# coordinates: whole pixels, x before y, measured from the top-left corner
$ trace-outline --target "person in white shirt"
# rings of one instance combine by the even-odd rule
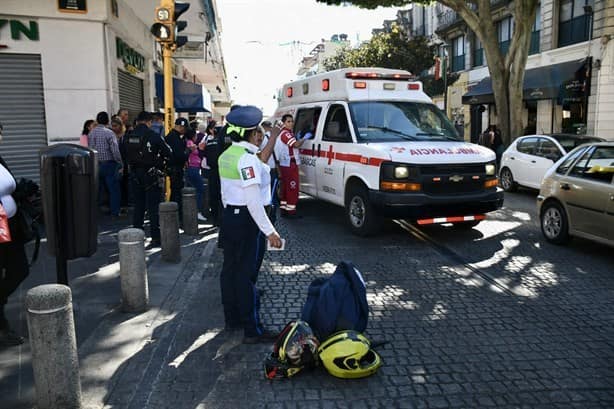
[[[242,106],[227,114],[227,132],[233,144],[221,154],[218,160],[221,188],[222,203],[224,207],[220,235],[221,246],[224,252],[224,259],[220,279],[226,328],[244,328],[244,343],[270,342],[277,335],[265,329],[260,321],[257,304],[257,292],[252,280],[256,267],[258,247],[266,244],[259,237],[259,231],[263,234],[271,247],[281,248],[282,240],[265,212],[265,207],[270,201],[270,168],[256,155],[258,151],[256,129],[262,118],[262,112],[254,106]],[[270,142],[261,152],[262,160],[267,160],[276,139],[272,138]]]

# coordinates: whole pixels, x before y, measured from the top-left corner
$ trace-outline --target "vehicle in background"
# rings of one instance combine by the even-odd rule
[[[312,135],[299,149],[300,190],[309,195],[344,207],[351,231],[358,235],[369,235],[380,227],[381,217],[408,218],[420,224],[449,223],[461,228],[471,228],[484,219],[486,213],[499,209],[503,202],[503,192],[498,186],[494,152],[484,147],[466,142],[460,138],[454,127],[423,90],[422,85],[407,71],[377,68],[348,68],[315,75],[284,85],[274,119],[280,119],[287,113],[294,117],[294,133],[298,139],[303,135]]]
[[[591,136],[568,134],[553,134],[549,135],[528,135],[520,137],[514,140],[502,155],[499,174],[501,186],[507,192],[515,191],[519,185],[530,188],[539,189],[545,173],[554,163],[572,149],[585,143],[604,141],[604,139]]]
[[[583,145],[576,148],[562,158],[546,172],[537,200],[538,210],[542,232],[547,241],[557,244],[562,244],[568,241],[571,236],[577,236],[614,246],[614,142],[599,142]]]

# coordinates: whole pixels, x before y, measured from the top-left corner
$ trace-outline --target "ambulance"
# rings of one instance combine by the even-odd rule
[[[297,138],[308,137],[299,150],[300,189],[303,193],[344,207],[348,223],[353,233],[363,236],[376,232],[384,217],[409,219],[419,224],[450,223],[459,228],[472,228],[485,218],[485,214],[499,209],[503,203],[503,191],[498,186],[494,151],[484,147],[466,142],[459,137],[454,127],[442,112],[423,91],[423,87],[408,71],[378,68],[346,68],[316,75],[284,84],[274,119],[290,113],[294,118],[294,133]]]

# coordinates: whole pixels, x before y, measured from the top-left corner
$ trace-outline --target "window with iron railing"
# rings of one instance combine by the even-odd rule
[[[465,40],[464,36],[460,36],[452,39],[452,50],[451,67],[451,71],[455,72],[457,71],[461,71],[465,69]]]
[[[590,36],[589,32],[592,15],[585,10],[586,6],[593,6],[593,0],[561,0],[559,7],[559,29],[558,46],[561,47],[589,40]]]
[[[530,46],[529,51],[529,55],[531,55],[536,54],[540,52],[540,31],[533,31],[531,34]]]
[[[472,67],[476,67],[484,65],[484,52],[483,48],[473,49]]]

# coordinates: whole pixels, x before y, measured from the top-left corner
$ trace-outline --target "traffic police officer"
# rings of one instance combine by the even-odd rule
[[[276,335],[264,329],[259,320],[256,289],[251,279],[256,267],[259,241],[258,236],[259,230],[266,236],[270,246],[280,248],[282,244],[281,239],[265,212],[264,205],[270,201],[270,168],[255,155],[259,149],[255,130],[262,118],[262,112],[254,106],[243,106],[230,112],[226,118],[228,124],[227,133],[232,141],[231,146],[220,156],[218,161],[221,184],[222,200],[224,207],[220,238],[224,253],[224,260],[220,278],[223,308],[227,328],[243,327],[244,333],[243,343],[269,342]]]
[[[125,141],[130,169],[131,185],[135,203],[133,218],[133,224],[135,228],[143,229],[145,209],[147,210],[150,222],[151,246],[160,246],[159,211],[159,204],[162,199],[162,182],[164,162],[170,158],[172,151],[159,134],[150,129],[153,117],[151,113],[141,111],[136,119],[137,126],[125,136]]]
[[[167,166],[167,173],[170,179],[170,201],[178,203],[179,220],[181,220],[182,210],[182,189],[184,186],[184,168],[189,156],[190,151],[187,148],[187,141],[185,136],[189,129],[189,124],[187,118],[176,118],[174,129],[170,131],[166,137],[166,141],[172,150],[172,155]]]

